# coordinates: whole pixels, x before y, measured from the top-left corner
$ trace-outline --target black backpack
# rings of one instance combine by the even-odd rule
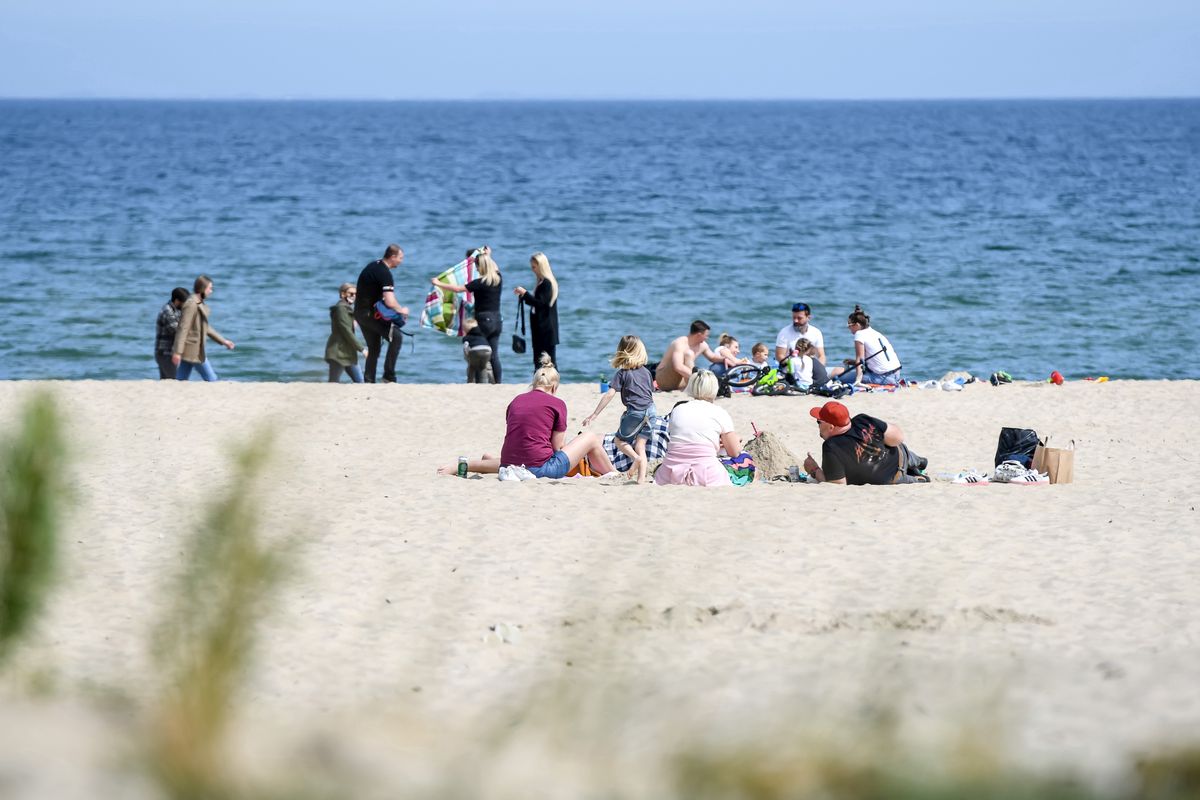
[[[995,466],[999,466],[1003,461],[1017,461],[1027,468],[1031,466],[1032,460],[1039,441],[1037,433],[1030,429],[1024,429],[1005,427],[1000,431],[995,458]]]

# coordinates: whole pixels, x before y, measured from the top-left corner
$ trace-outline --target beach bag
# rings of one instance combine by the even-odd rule
[[[811,394],[829,398],[837,399],[853,393],[852,387],[847,384],[834,380],[832,380],[821,386],[812,386],[807,392]]]
[[[566,477],[574,477],[578,476],[587,477],[592,477],[596,475],[592,470],[587,456],[581,458],[577,465],[573,467],[566,473]]]
[[[389,323],[398,327],[403,327],[407,320],[407,316],[396,311],[390,308],[381,300],[375,303],[373,316],[377,320],[385,323]]]
[[[1072,439],[1068,448],[1050,447],[1050,437],[1046,436],[1046,440],[1038,443],[1032,461],[1032,468],[1040,473],[1044,473],[1048,475],[1051,484],[1068,484],[1073,482],[1073,468],[1075,448],[1075,443]]]
[[[527,350],[527,344],[524,335],[526,333],[525,314],[525,306],[523,298],[518,298],[518,314],[520,334],[514,332],[512,336],[512,348],[515,354],[524,354]]]
[[[999,434],[997,447],[995,455],[994,466],[998,466],[1005,461],[1016,461],[1028,469],[1033,461],[1035,451],[1039,444],[1038,434],[1031,429],[1024,429],[1004,427]]]

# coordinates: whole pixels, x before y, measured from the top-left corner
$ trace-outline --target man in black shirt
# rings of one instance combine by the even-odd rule
[[[810,415],[817,420],[823,444],[821,466],[808,454],[803,467],[820,482],[855,485],[885,485],[928,481],[921,472],[927,465],[927,460],[916,455],[904,443],[904,434],[900,427],[863,414],[850,418],[847,407],[836,401],[828,401],[823,407],[810,409]]]
[[[375,319],[375,304],[380,301],[396,313],[407,316],[410,310],[395,299],[392,272],[404,259],[404,253],[397,244],[389,244],[382,259],[369,263],[361,272],[357,282],[357,295],[354,308],[354,314],[369,348],[364,367],[364,381],[375,384],[377,364],[384,337],[390,340],[384,362],[383,382],[396,382],[395,363],[401,347],[403,336],[397,331],[392,331],[393,323]]]

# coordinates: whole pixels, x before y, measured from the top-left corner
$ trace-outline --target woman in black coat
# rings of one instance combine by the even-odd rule
[[[546,353],[557,368],[561,371],[556,356],[556,347],[559,342],[558,311],[557,307],[558,293],[558,283],[553,273],[548,259],[544,253],[538,252],[532,256],[530,262],[531,268],[538,280],[535,289],[531,292],[519,286],[513,292],[530,307],[530,321],[533,365],[535,370],[539,367],[540,354]]]

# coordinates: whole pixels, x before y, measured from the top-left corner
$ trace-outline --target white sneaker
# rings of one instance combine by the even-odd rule
[[[507,466],[501,466],[499,469],[499,481],[518,481],[522,479],[517,475],[515,471],[518,468]]]
[[[982,475],[973,470],[961,472],[951,481],[955,484],[973,486],[988,485],[990,481],[986,475]]]
[[[1004,461],[995,468],[991,477],[991,482],[1027,485],[1049,484],[1048,476],[1031,469],[1024,467],[1019,461]]]
[[[514,479],[522,481],[532,480],[536,480],[536,476],[523,465],[518,466],[514,466],[510,468],[511,472],[515,477]]]

